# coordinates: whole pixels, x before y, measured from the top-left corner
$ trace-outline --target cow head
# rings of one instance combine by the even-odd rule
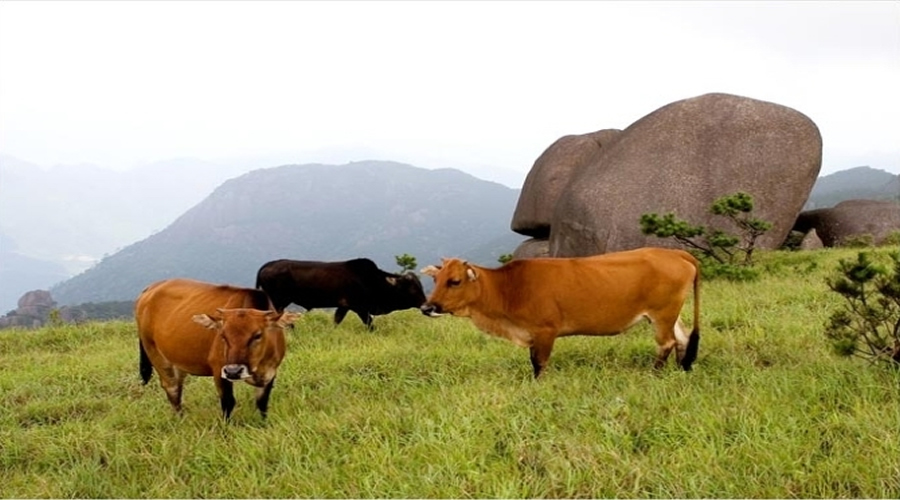
[[[272,310],[266,311],[254,309],[220,309],[214,315],[200,314],[193,316],[193,321],[217,333],[217,341],[213,345],[213,349],[221,348],[224,357],[222,370],[219,376],[231,380],[245,380],[253,377],[255,369],[266,354],[268,343],[275,341],[276,336],[283,336],[283,328],[291,323],[299,317],[299,313],[285,312],[280,314]]]
[[[421,270],[423,274],[432,276],[436,285],[428,300],[421,308],[423,314],[434,317],[447,313],[460,316],[468,316],[468,305],[480,295],[480,286],[477,269],[462,260],[453,258],[454,259],[442,259],[442,266],[429,266]]]
[[[383,295],[376,297],[373,311],[377,314],[382,314],[398,310],[420,307],[426,300],[423,288],[421,282],[414,272],[405,272],[401,274],[387,274],[385,278],[387,284],[387,288],[383,290]]]

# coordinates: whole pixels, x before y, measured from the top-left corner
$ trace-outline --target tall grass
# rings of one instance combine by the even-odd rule
[[[823,283],[839,258],[855,256],[851,251],[829,250],[812,253],[759,255],[767,277],[753,283],[705,282],[702,291],[702,342],[694,372],[682,373],[673,363],[658,373],[650,369],[656,349],[649,326],[615,337],[567,337],[558,341],[543,379],[533,382],[527,351],[482,334],[463,318],[429,319],[411,310],[377,318],[372,334],[352,314],[337,328],[323,311],[304,315],[289,334],[289,351],[273,390],[267,422],[258,416],[250,386],[235,385],[238,404],[230,423],[223,423],[211,378],[188,378],[183,416],[173,414],[156,377],[142,387],[137,369],[137,337],[133,323],[115,322],[0,332],[0,491],[3,497],[356,497],[726,497],[900,497],[900,374],[832,354],[824,337],[824,322],[840,301]]]

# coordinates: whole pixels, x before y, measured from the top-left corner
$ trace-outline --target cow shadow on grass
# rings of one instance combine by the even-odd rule
[[[550,360],[550,366],[555,366],[557,370],[575,371],[582,369],[597,371],[604,369],[616,369],[645,370],[652,369],[656,354],[656,346],[651,337],[647,338],[645,343],[640,341],[640,336],[636,336],[638,340],[615,337],[586,337],[575,340],[565,339],[558,341]],[[669,364],[674,361],[674,351],[670,357]]]

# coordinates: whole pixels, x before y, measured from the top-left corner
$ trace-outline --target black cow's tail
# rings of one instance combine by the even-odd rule
[[[140,375],[144,385],[146,385],[149,381],[152,376],[152,365],[144,347],[142,341],[139,340],[140,361],[139,366]]]
[[[686,371],[690,371],[693,363],[697,358],[699,349],[700,335],[700,262],[693,258],[693,262],[695,269],[695,274],[693,282],[694,291],[693,310],[693,328],[690,334],[684,355],[681,361],[682,368]]]

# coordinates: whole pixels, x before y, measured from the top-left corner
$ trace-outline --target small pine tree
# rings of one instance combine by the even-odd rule
[[[839,260],[838,274],[826,280],[828,287],[846,299],[844,307],[832,314],[826,327],[825,335],[830,340],[835,351],[843,355],[858,355],[873,361],[887,361],[900,367],[900,252],[890,253],[893,264],[891,270],[872,261],[870,252],[859,252],[856,261],[844,259]]]
[[[399,256],[395,255],[396,264],[401,268],[401,272],[411,271],[415,269],[417,266],[416,258],[406,253]]]
[[[717,198],[709,209],[711,213],[728,218],[740,231],[741,235],[734,235],[720,230],[707,228],[701,225],[694,225],[684,220],[676,218],[672,212],[661,216],[655,213],[643,214],[640,219],[641,230],[643,234],[652,235],[662,238],[673,238],[684,246],[717,263],[726,266],[733,266],[736,262],[737,256],[743,254],[743,259],[739,264],[750,267],[753,263],[752,257],[758,238],[771,228],[773,224],[751,216],[754,205],[752,196],[743,192]]]

